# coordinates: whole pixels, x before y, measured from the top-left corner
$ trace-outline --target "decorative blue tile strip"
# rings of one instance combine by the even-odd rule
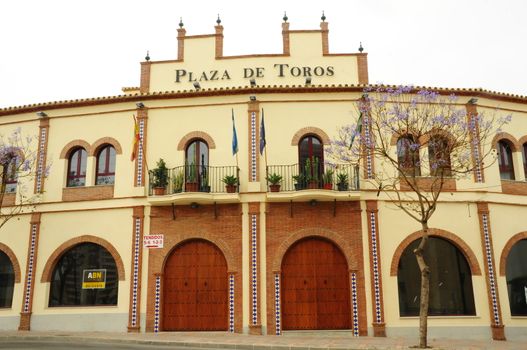
[[[256,161],[257,157],[256,138],[256,113],[252,111],[251,116],[251,181],[256,181],[257,168]]]
[[[234,287],[234,274],[230,274],[229,277],[229,332],[232,333],[234,332],[234,299],[235,301],[234,292],[235,288]]]
[[[158,333],[159,331],[160,317],[160,298],[161,282],[161,278],[160,276],[156,276],[155,296],[154,315],[154,333]]]
[[[370,215],[371,229],[371,246],[373,266],[374,289],[375,301],[375,319],[377,323],[382,323],[382,314],[380,298],[380,284],[379,279],[378,256],[378,251],[377,238],[375,213],[371,211]]]
[[[358,307],[357,292],[357,288],[356,273],[352,271],[351,276],[352,297],[353,323],[353,335],[358,337],[359,335],[359,322]]]
[[[136,186],[142,186],[143,166],[143,155],[144,157],[143,151],[144,143],[143,145],[144,137],[144,132],[145,120],[140,118],[139,123],[139,143],[137,160],[138,164],[137,169],[137,177]]]
[[[489,234],[488,219],[488,214],[483,212],[482,216],[485,248],[487,266],[488,268],[490,288],[492,303],[494,321],[496,325],[500,325],[501,323],[498,307],[495,274],[493,264],[491,247]]]
[[[275,273],[275,325],[276,335],[281,335],[281,319],[280,300],[280,275],[279,273]]]
[[[134,246],[133,259],[134,262],[133,267],[133,277],[132,300],[132,307],[131,326],[135,327],[137,323],[138,286],[139,272],[139,256],[140,248],[141,218],[135,218]]]
[[[369,117],[367,113],[364,113],[364,129],[366,145],[370,145],[371,139],[370,132]],[[367,178],[369,179],[373,178],[372,169],[372,158],[371,153],[368,149],[368,151],[366,155],[366,160]]]
[[[258,293],[257,290],[258,286],[257,281],[257,268],[258,270],[257,262],[257,215],[252,213],[251,218],[251,277],[252,299],[252,324],[257,326],[258,320],[257,314],[258,308],[257,297]]]
[[[45,152],[45,148],[47,136],[47,129],[48,128],[44,127],[41,129],[40,138],[40,146],[39,144],[40,151],[38,155],[38,161],[36,179],[36,193],[41,193],[42,191],[42,181],[44,174],[44,170],[45,166],[44,162]]]
[[[473,150],[475,164],[476,168],[475,167],[476,175],[476,182],[482,183],[483,181],[481,165],[481,162],[479,148],[479,139],[477,131],[477,125],[473,125],[475,126],[472,126]],[[476,123],[478,122],[473,122]]]
[[[28,271],[26,283],[26,289],[24,295],[24,312],[29,312],[31,289],[33,279],[34,263],[34,258],[35,254],[36,242],[37,224],[32,224],[31,229],[30,248],[28,266]]]

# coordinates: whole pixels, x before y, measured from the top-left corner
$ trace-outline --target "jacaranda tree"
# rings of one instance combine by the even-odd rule
[[[455,95],[446,96],[433,91],[416,89],[408,86],[391,87],[380,86],[366,89],[363,96],[356,103],[357,121],[355,125],[342,126],[338,134],[326,151],[330,157],[337,161],[360,162],[364,170],[363,184],[383,194],[387,200],[421,225],[421,236],[419,245],[414,251],[420,272],[420,304],[419,348],[427,347],[427,320],[429,305],[429,282],[430,270],[423,253],[429,236],[429,221],[436,210],[438,200],[449,184],[458,179],[478,176],[497,159],[489,143],[503,125],[511,121],[511,116],[502,116],[471,113],[467,105],[475,103],[473,98],[466,104],[461,104]]]
[[[40,194],[34,194],[33,183],[37,173],[37,160],[38,146],[34,139],[36,137],[23,135],[21,129],[17,128],[8,136],[0,135],[0,230],[10,219],[23,212],[31,212],[34,208],[34,204],[38,201]],[[48,168],[42,168],[42,176],[46,176]]]

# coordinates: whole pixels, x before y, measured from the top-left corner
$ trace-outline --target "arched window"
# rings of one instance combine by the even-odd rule
[[[470,267],[461,251],[449,241],[436,237],[430,237],[425,248],[424,254],[426,261],[430,268],[430,301],[428,315],[475,315],[475,311],[472,282]],[[420,271],[415,256],[413,252],[420,243],[420,239],[413,242],[406,248],[401,256],[398,267],[398,283],[400,316],[418,316],[420,304]]]
[[[13,155],[10,157],[6,155],[6,164],[2,164],[2,177],[5,182],[5,193],[12,193],[16,192],[17,184],[18,180],[18,176],[17,172],[19,167],[19,156]]]
[[[193,139],[188,145],[186,149],[186,158],[185,181],[190,184],[198,184],[190,190],[188,186],[186,191],[203,191],[208,192],[209,186],[209,148],[206,142],[201,139]]]
[[[523,164],[524,170],[524,174],[526,181],[527,179],[527,143],[524,143],[522,147]]]
[[[106,305],[117,305],[118,287],[118,274],[116,264],[111,254],[102,246],[92,243],[81,243],[68,250],[59,260],[54,268],[51,279],[49,303],[49,306],[83,306]]]
[[[0,308],[10,308],[12,304],[12,300],[14,287],[15,276],[13,266],[11,261],[9,257],[2,251],[0,251]]]
[[[514,244],[507,257],[506,268],[506,277],[510,308],[512,316],[527,316],[527,239],[523,239]]]
[[[400,171],[406,175],[411,176],[421,176],[420,168],[419,149],[419,145],[414,139],[412,135],[406,135],[399,138],[397,142],[397,154]]]
[[[96,181],[96,185],[110,185],[114,184],[115,178],[115,163],[116,153],[115,148],[111,145],[104,145],[100,150],[97,156],[97,166]]]
[[[500,174],[500,179],[511,180],[515,179],[514,173],[514,169],[512,155],[512,146],[509,141],[503,140],[498,141],[498,159]]]
[[[428,144],[428,148],[430,168],[430,172],[431,176],[447,177],[451,176],[451,166],[448,139],[444,137],[435,135],[431,137]]]
[[[321,185],[323,171],[324,167],[323,148],[323,144],[319,137],[312,135],[307,135],[302,138],[298,144],[299,158],[299,173],[303,175],[305,183],[318,187]]]
[[[87,154],[84,148],[79,147],[73,150],[70,155],[68,162],[68,168],[67,187],[72,187],[85,186],[86,178],[86,160]]]

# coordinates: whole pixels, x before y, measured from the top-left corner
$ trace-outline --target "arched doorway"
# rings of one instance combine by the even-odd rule
[[[513,245],[507,257],[506,272],[507,287],[508,291],[510,308],[512,316],[527,316],[527,239],[522,239]]]
[[[282,318],[284,330],[333,329],[351,329],[350,299],[350,287],[348,265],[345,257],[339,248],[333,243],[325,239],[317,237],[310,237],[297,242],[288,250],[283,259],[281,268],[282,278]]]
[[[168,258],[164,269],[163,320],[163,329],[171,331],[215,331],[228,329],[228,273],[226,260],[220,249],[210,242],[203,240],[192,240],[183,243],[175,248]]]

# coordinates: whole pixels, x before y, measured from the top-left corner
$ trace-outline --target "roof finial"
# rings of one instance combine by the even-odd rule
[[[183,28],[184,25],[182,21],[182,17],[180,17],[179,27],[182,28]]]
[[[286,12],[284,11],[283,21],[286,23],[287,23],[288,19]]]
[[[362,47],[362,42],[360,42],[360,44],[359,49],[358,49],[361,54],[364,50],[363,45]]]
[[[145,60],[148,61],[150,60],[149,51],[150,50],[147,50],[147,54],[146,55]]]
[[[216,21],[217,25],[220,25],[221,23],[220,15],[218,14],[217,20]]]
[[[323,9],[321,18],[322,22],[325,22],[326,18],[325,13],[324,15],[324,11]]]

